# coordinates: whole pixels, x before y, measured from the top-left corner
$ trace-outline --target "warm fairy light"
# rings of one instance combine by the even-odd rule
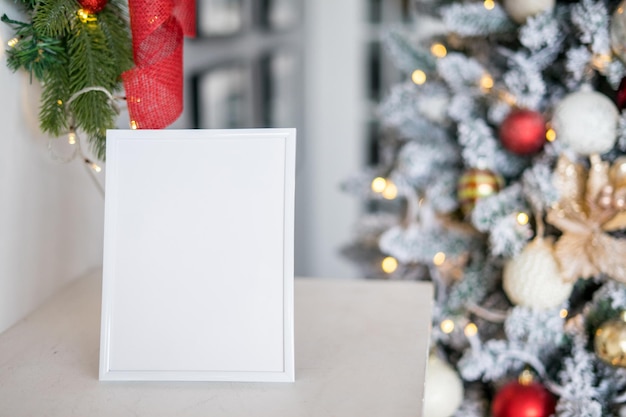
[[[524,226],[528,224],[529,222],[529,215],[523,212],[519,212],[516,218],[518,224]]]
[[[559,315],[561,318],[565,319],[568,315],[568,310],[566,309],[561,309]]]
[[[445,46],[440,43],[436,43],[431,46],[430,50],[433,55],[438,58],[442,58],[446,56],[447,54],[447,50]]]
[[[412,76],[411,74],[411,79],[414,83],[418,85],[422,85],[426,82],[427,78],[426,73],[423,71],[418,69],[418,70],[413,71]]]
[[[138,125],[136,121],[135,120],[131,120],[130,123],[130,127],[133,131],[134,130],[138,129]]]
[[[59,99],[57,101],[57,105],[61,106],[63,105],[63,101]]]
[[[546,132],[546,139],[547,141],[552,142],[555,140],[557,135],[555,130],[551,128],[547,128],[549,129]]]
[[[453,332],[455,328],[455,324],[453,320],[449,319],[444,319],[440,324],[441,331],[446,334],[449,334]]]
[[[395,258],[391,257],[387,257],[385,258],[384,258],[381,264],[382,269],[385,273],[390,274],[396,271],[398,267],[398,262]]]
[[[82,9],[78,9],[77,14],[82,23],[85,23],[91,20],[89,13],[85,10],[81,8]]]
[[[474,336],[478,333],[478,329],[475,323],[469,323],[465,326],[464,330],[464,334],[469,338]]]
[[[492,89],[494,85],[494,81],[490,74],[485,74],[481,77],[480,81],[480,85],[483,90],[487,90],[487,91]]]
[[[377,193],[382,193],[385,189],[387,185],[387,182],[385,178],[381,177],[377,177],[372,181],[371,186],[372,191],[376,192]]]
[[[604,69],[611,63],[612,59],[610,55],[606,54],[595,54],[592,58],[591,63],[593,67],[599,70],[603,70]]]
[[[484,7],[488,10],[491,10],[495,8],[495,2],[492,0],[484,0],[484,4],[483,2]]]
[[[392,200],[396,198],[398,194],[398,191],[396,186],[393,182],[389,181],[388,180],[385,188],[382,192],[382,195],[385,199]]]
[[[92,162],[90,165],[91,168],[97,173],[101,172],[102,168],[98,165],[97,164]]]
[[[515,96],[510,93],[505,91],[501,91],[498,95],[499,98],[506,103],[511,106],[516,106],[517,102],[517,100]]]
[[[441,252],[437,252],[433,258],[433,264],[436,266],[442,266],[446,259],[446,257],[445,253]]]
[[[529,385],[533,382],[534,378],[533,374],[527,369],[526,369],[519,375],[518,380],[519,384],[524,386],[528,386]]]
[[[18,44],[19,40],[17,37],[13,37],[15,38],[10,39],[7,43],[9,47],[13,48],[14,47]]]
[[[69,132],[68,137],[68,142],[70,145],[74,145],[76,143],[76,139],[77,137],[75,132]]]

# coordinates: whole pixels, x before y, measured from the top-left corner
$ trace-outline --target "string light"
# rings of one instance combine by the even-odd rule
[[[481,78],[480,81],[480,85],[482,89],[488,91],[492,89],[494,85],[494,81],[492,77],[488,74],[484,74]]]
[[[411,79],[414,83],[418,85],[422,85],[426,82],[427,78],[427,77],[424,71],[418,69],[412,72]]]
[[[561,309],[559,315],[561,318],[565,319],[568,315],[569,313],[567,309]]]
[[[97,164],[89,159],[85,157],[83,160],[85,164],[89,166],[91,169],[97,173],[101,172],[102,170],[102,168]]]
[[[449,319],[444,319],[440,324],[440,328],[443,333],[448,334],[449,334],[453,332],[455,328],[455,324],[453,320]]]
[[[63,105],[63,101],[59,99],[57,101],[57,105],[61,106]]]
[[[385,273],[390,274],[396,271],[398,267],[398,261],[393,257],[389,256],[389,257],[384,258],[381,264],[381,268]]]
[[[132,130],[136,130],[138,129],[138,125],[136,121],[135,120],[131,120],[130,123],[130,127]]]
[[[97,21],[97,18],[93,15],[92,15],[84,9],[83,10],[82,8],[77,10],[77,14],[81,22],[84,23]]]
[[[12,48],[13,48],[18,44],[19,40],[17,37],[13,37],[15,38],[10,39],[7,43],[8,46]]]
[[[445,253],[441,252],[437,252],[433,258],[433,264],[436,266],[442,266],[446,259],[446,257]]]
[[[518,224],[522,226],[524,226],[528,224],[529,222],[529,215],[523,212],[519,212],[516,218]]]
[[[484,0],[483,6],[484,4],[485,9],[489,10],[493,10],[495,7],[495,2],[492,0]]]
[[[446,56],[447,54],[447,50],[445,46],[440,43],[436,43],[431,46],[430,50],[433,55],[438,58],[442,58]]]
[[[514,106],[517,104],[517,100],[514,95],[510,93],[505,91],[502,91],[498,93],[499,98],[510,106]]]
[[[528,386],[529,385],[533,382],[534,378],[533,374],[527,369],[526,369],[519,375],[518,380],[519,384],[524,386]]]
[[[546,132],[546,140],[550,142],[553,142],[556,138],[556,132],[554,129],[550,128],[548,128]]]
[[[382,193],[385,189],[387,185],[387,182],[385,178],[381,177],[377,177],[372,181],[371,186],[372,191],[376,192],[377,193]]]
[[[469,338],[474,336],[478,333],[478,329],[476,325],[473,323],[469,323],[465,326],[464,330],[464,334]]]
[[[396,186],[393,182],[389,181],[388,180],[385,188],[382,192],[382,196],[386,199],[388,200],[392,200],[396,198],[398,194],[398,191]]]
[[[75,132],[71,131],[68,134],[68,143],[71,145],[77,144],[76,143],[77,136]]]
[[[596,54],[592,56],[591,65],[595,68],[599,70],[604,70],[611,61],[612,60],[610,55],[606,54]]]

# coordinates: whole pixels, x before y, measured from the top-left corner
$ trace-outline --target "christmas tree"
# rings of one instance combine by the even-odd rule
[[[621,110],[626,106],[626,2],[606,0],[534,0],[472,1],[422,0],[417,3],[418,17],[430,16],[435,28],[427,38],[411,27],[393,28],[386,34],[386,45],[398,68],[405,73],[405,81],[391,88],[378,113],[388,133],[378,144],[379,163],[346,182],[345,189],[367,199],[369,209],[358,222],[358,234],[346,253],[357,261],[366,275],[400,279],[432,280],[436,289],[429,368],[426,384],[426,417],[619,416],[626,412],[626,120]]]

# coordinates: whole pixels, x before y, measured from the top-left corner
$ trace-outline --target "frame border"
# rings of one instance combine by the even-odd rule
[[[234,382],[291,382],[295,381],[294,346],[294,229],[295,193],[296,129],[288,128],[274,129],[231,129],[163,130],[107,130],[107,155],[106,184],[104,250],[102,284],[101,333],[100,346],[99,379],[103,381],[211,381]],[[283,372],[235,371],[214,371],[208,370],[186,371],[162,371],[110,370],[110,336],[111,318],[115,280],[115,260],[110,249],[114,242],[117,224],[117,214],[115,210],[116,186],[119,180],[114,156],[120,141],[144,139],[173,140],[180,138],[204,140],[229,138],[248,139],[253,140],[261,137],[282,139],[285,147],[284,171],[285,170],[283,228]]]

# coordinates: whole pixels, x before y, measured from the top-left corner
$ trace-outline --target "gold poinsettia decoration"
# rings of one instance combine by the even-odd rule
[[[562,235],[555,245],[555,254],[560,264],[563,280],[574,281],[580,278],[589,278],[603,273],[620,282],[626,282],[626,240],[617,238],[608,233],[626,228],[626,159],[618,159],[612,166],[595,155],[590,157],[591,167],[587,169],[581,165],[572,162],[565,157],[561,157],[556,168],[556,185],[560,192],[560,201],[547,212],[547,221],[562,231]]]

